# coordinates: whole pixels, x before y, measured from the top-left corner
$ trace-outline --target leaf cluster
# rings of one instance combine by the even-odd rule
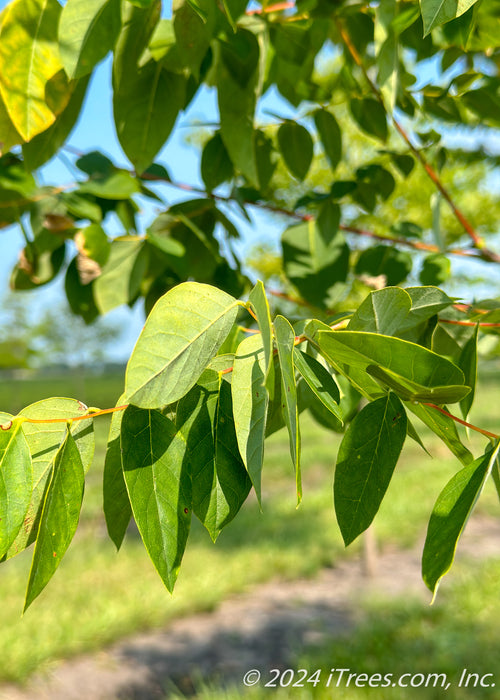
[[[459,537],[489,475],[498,483],[499,437],[481,430],[494,439],[477,460],[465,445],[447,405],[458,404],[465,418],[471,407],[477,372],[477,326],[472,335],[454,334],[455,350],[443,349],[438,314],[453,308],[453,300],[436,287],[388,288],[371,293],[355,313],[344,315],[344,321],[327,324],[314,318],[294,325],[279,313],[273,320],[263,283],[257,282],[245,303],[210,285],[186,281],[163,295],[153,307],[127,365],[124,391],[113,413],[104,468],[104,510],[110,537],[119,548],[133,517],[156,569],[169,590],[174,587],[189,534],[193,513],[203,524],[214,541],[237,514],[252,490],[261,504],[265,438],[286,425],[299,504],[302,498],[300,415],[305,409],[333,431],[345,432],[337,455],[333,490],[336,516],[346,546],[371,525],[387,490],[407,436],[422,445],[413,417],[427,425],[463,464],[439,496],[430,520],[423,558],[423,577],[433,593],[451,565]],[[83,495],[84,475],[93,455],[93,416],[100,413],[70,399],[47,399],[24,409],[17,417],[1,414],[0,465],[2,469],[0,555],[7,559],[35,542],[26,606],[40,593],[56,569],[76,530]],[[256,320],[258,328],[247,334],[238,323],[244,311]],[[65,412],[66,424],[53,420]]]

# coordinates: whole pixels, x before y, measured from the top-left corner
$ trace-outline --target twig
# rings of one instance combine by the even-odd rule
[[[500,255],[488,249],[483,239],[478,235],[469,221],[455,203],[447,189],[420,149],[415,146],[403,127],[392,113],[390,117],[393,124],[396,129],[450,207],[454,215],[473,242],[474,246],[480,253],[480,257],[490,262],[500,262]],[[338,19],[337,26],[342,39],[352,58],[361,71],[372,92],[387,113],[381,91],[370,77],[362,59],[345,28]]]
[[[282,11],[289,9],[293,9],[295,6],[295,1],[285,2],[276,3],[270,6],[263,8],[259,8],[251,10],[246,10],[246,15],[254,15],[265,14]]]

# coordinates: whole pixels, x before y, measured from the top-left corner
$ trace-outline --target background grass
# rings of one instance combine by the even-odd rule
[[[320,668],[318,685],[304,681],[304,687],[266,688],[262,684],[245,690],[242,685],[223,688],[207,683],[198,684],[196,696],[201,700],[268,700],[271,692],[274,700],[289,698],[296,700],[341,698],[348,700],[415,700],[439,700],[444,697],[459,700],[479,698],[497,698],[500,684],[498,622],[500,618],[500,598],[498,594],[498,582],[500,578],[500,562],[496,560],[461,567],[459,571],[440,593],[439,604],[432,607],[422,605],[422,601],[406,597],[366,599],[358,602],[358,623],[355,631],[315,648],[304,650],[291,665],[294,669],[306,669],[311,673]],[[353,680],[348,687],[342,681],[337,688],[338,668],[352,673],[374,675],[391,673],[394,683],[404,674],[424,674],[415,678],[416,683],[422,683],[422,687],[356,687]],[[492,673],[485,681],[495,687],[482,687],[471,678],[467,687],[459,687],[460,678],[465,668],[467,674],[478,674],[479,678]],[[425,688],[427,675],[445,673],[450,684],[449,690],[433,686],[433,678]],[[270,676],[263,668],[262,678],[269,680]],[[182,696],[174,689],[169,698]],[[332,669],[337,670],[326,687]],[[407,676],[402,682],[409,684],[410,680]]]
[[[20,681],[58,658],[101,647],[132,632],[160,626],[177,616],[210,609],[231,593],[239,592],[271,578],[288,579],[313,575],[325,565],[334,565],[338,558],[359,553],[359,541],[345,552],[333,512],[332,488],[334,460],[342,436],[327,432],[306,415],[302,417],[304,498],[298,510],[286,433],[282,430],[266,441],[263,514],[259,512],[255,499],[250,498],[235,521],[221,535],[216,546],[195,520],[174,596],[167,593],[146,554],[136,530],[131,529],[118,555],[107,537],[102,514],[102,470],[109,419],[96,419],[96,457],[88,476],[83,511],[77,534],[53,580],[21,620],[20,616],[32,551],[23,553],[0,567],[0,594],[3,622],[0,632],[0,679]],[[480,600],[498,617],[498,589],[490,572],[500,573],[499,566],[484,569],[479,587],[473,575],[452,591],[461,602],[447,604],[436,617],[421,615],[421,605],[397,604],[389,610],[386,603],[365,605],[362,626],[349,644],[307,657],[308,669],[335,660],[336,667],[343,663],[354,669],[356,661],[368,659],[377,673],[383,667],[394,669],[403,631],[402,661],[427,657],[431,640],[442,658],[459,648],[457,640],[469,620],[470,631],[476,634]],[[423,535],[435,498],[460,464],[424,425],[418,428],[432,458],[409,439],[375,523],[378,541],[408,547]],[[0,382],[0,409],[15,412],[29,403],[51,395],[73,396],[98,407],[112,406],[122,391],[123,375],[42,377],[29,382]],[[489,379],[478,391],[479,400],[471,420],[496,432],[500,428],[499,382]],[[490,483],[478,506],[478,513],[497,514],[498,498]],[[485,644],[479,648],[486,668],[498,646]],[[494,633],[490,616],[486,617],[480,636],[486,640]],[[475,454],[484,448],[484,438],[473,434],[470,441]],[[442,632],[445,618],[452,627]],[[374,649],[370,646],[374,640],[383,640]]]

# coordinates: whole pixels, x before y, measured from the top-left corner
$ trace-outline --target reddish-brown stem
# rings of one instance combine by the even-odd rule
[[[441,319],[440,317],[439,322],[444,323],[463,326],[474,326],[478,325],[481,327],[500,327],[500,323],[496,323],[480,322],[479,323],[472,321],[463,321],[447,319]]]
[[[249,305],[246,309],[250,315],[254,318],[254,320],[258,322],[258,320],[257,316],[253,310]]]
[[[438,246],[408,239],[378,234],[372,231],[345,224],[340,224],[339,229],[347,233],[351,233],[358,236],[367,237],[395,245],[402,245],[417,250],[434,253],[442,252]],[[214,200],[228,204],[234,202],[234,198],[210,192],[183,182],[173,181],[162,176],[143,173],[140,178],[147,181],[162,183],[187,192],[208,197]],[[293,211],[262,201],[250,201],[244,200],[243,204],[306,222],[315,219],[313,214]],[[484,251],[455,248],[448,250],[447,254],[476,258],[485,258]],[[67,185],[60,188],[56,188],[20,203],[46,198],[75,185]],[[80,152],[68,147],[64,147],[75,155],[82,156]],[[6,204],[0,203],[0,207],[14,204],[10,202]],[[132,172],[133,175],[138,175]]]
[[[348,233],[352,233],[357,235],[371,238],[393,244],[403,245],[418,250],[436,253],[442,252],[438,246],[408,239],[396,237],[389,237],[367,230],[347,225],[340,224],[339,228]],[[464,249],[449,249],[447,254],[479,258],[479,254],[475,251]]]
[[[476,232],[471,224],[456,204],[437,173],[428,162],[422,151],[416,147],[403,127],[392,113],[390,117],[393,125],[423,168],[451,209],[454,215],[473,242],[474,246],[480,253],[480,257],[489,261],[500,262],[500,255],[487,249],[484,242]],[[361,71],[373,94],[385,110],[385,104],[380,90],[370,77],[362,59],[343,25],[338,21],[337,26],[342,39],[352,58]]]
[[[291,9],[295,7],[295,1],[291,2],[284,2],[276,3],[265,8],[259,8],[247,11],[246,13],[247,15],[266,14],[274,12],[285,11],[283,10]]]
[[[500,439],[500,435],[485,430],[479,427],[465,421],[450,413],[441,407],[437,405],[430,403],[424,403],[424,405],[432,408],[439,411],[444,415],[450,418],[456,422],[462,425],[482,434],[487,437],[495,439]]]

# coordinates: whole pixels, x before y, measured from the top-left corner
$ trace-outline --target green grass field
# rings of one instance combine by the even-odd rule
[[[21,614],[31,552],[25,552],[0,568],[0,595],[3,619],[0,631],[0,679],[21,681],[53,660],[100,647],[136,631],[162,626],[174,617],[212,608],[230,593],[239,592],[275,576],[285,579],[314,575],[321,568],[360,550],[357,542],[345,552],[335,520],[332,501],[333,464],[341,436],[329,434],[306,416],[302,417],[304,498],[300,509],[296,509],[294,477],[288,451],[288,438],[282,430],[266,442],[263,513],[259,513],[255,500],[250,498],[235,521],[223,532],[215,546],[198,522],[194,524],[174,596],[167,593],[147,556],[137,533],[131,529],[118,555],[107,537],[102,515],[101,477],[108,423],[107,418],[96,419],[96,458],[88,476],[80,527],[69,551],[48,587],[22,619]],[[451,653],[465,657],[468,629],[482,638],[478,649],[485,667],[494,653],[498,656],[493,620],[499,618],[498,579],[500,564],[452,584],[446,605],[423,616],[415,609],[395,603],[393,612],[386,614],[387,602],[367,604],[360,633],[335,653],[327,649],[304,661],[309,668],[329,663],[332,658],[353,668],[357,660],[369,660],[370,668],[393,667],[400,650],[404,663],[413,655],[424,660],[438,633],[437,652],[443,660]],[[437,494],[460,465],[424,427],[420,432],[433,457],[428,457],[416,443],[408,440],[388,493],[376,520],[376,536],[382,542],[408,547],[422,535]],[[14,412],[31,401],[53,395],[73,396],[100,407],[112,406],[121,391],[123,377],[71,377],[0,383],[0,409]],[[499,383],[489,379],[479,390],[480,402],[473,413],[473,422],[492,430],[500,430]],[[498,497],[491,486],[483,495],[477,512],[498,514]],[[476,451],[485,443],[474,434],[470,440]],[[403,631],[408,640],[401,646],[398,639]],[[440,634],[445,620],[448,632]],[[484,616],[481,605],[491,612]],[[349,692],[348,698],[362,697]],[[213,690],[201,691],[211,697]]]

